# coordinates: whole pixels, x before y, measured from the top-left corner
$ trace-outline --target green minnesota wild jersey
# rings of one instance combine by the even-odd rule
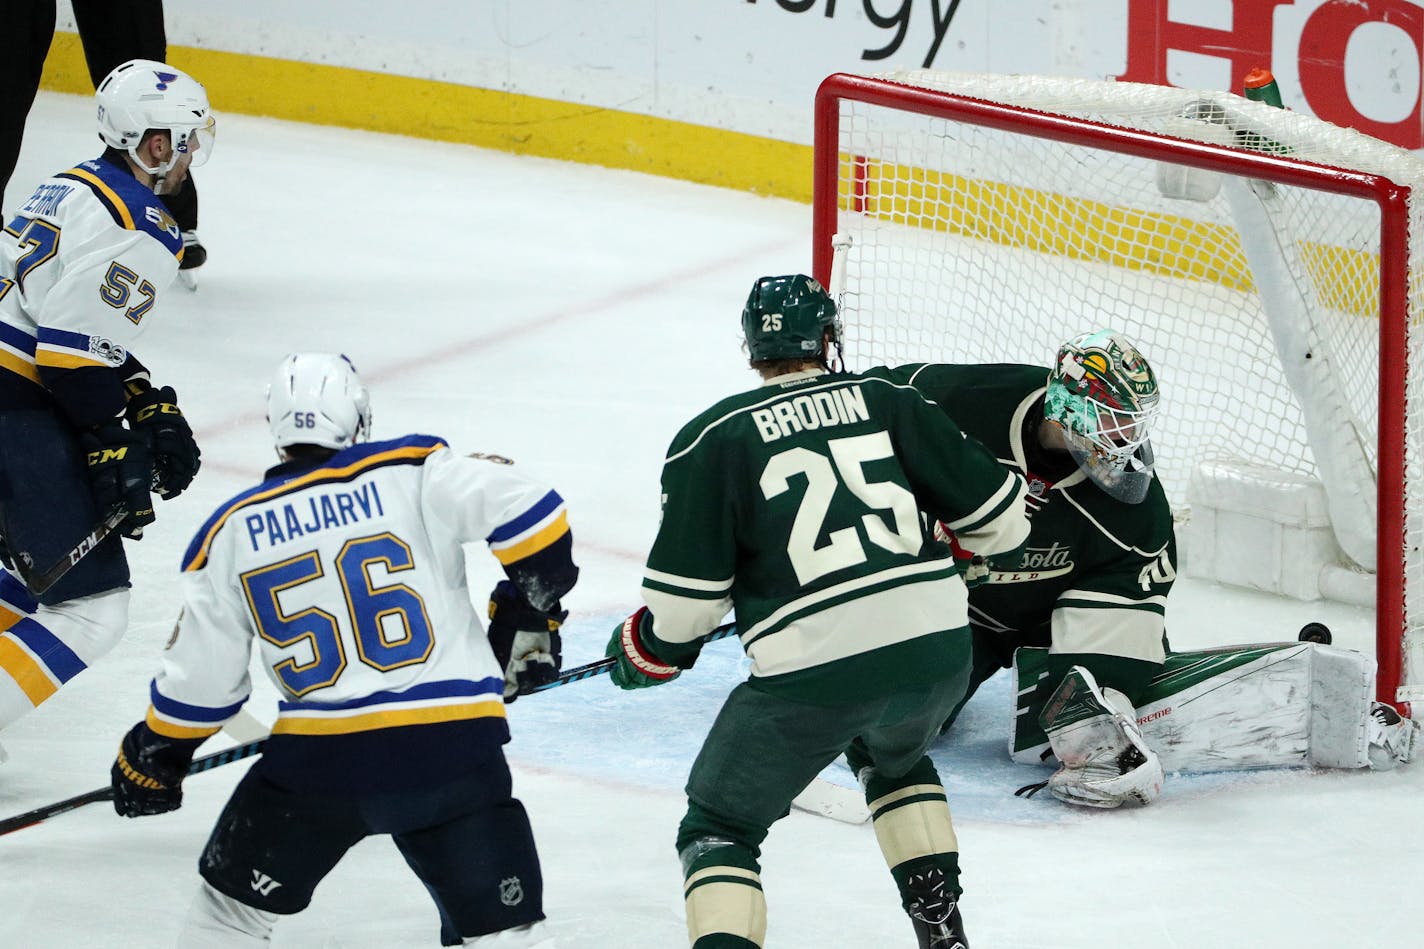
[[[967,594],[959,568],[922,513],[945,522],[988,552],[1006,553],[1020,546],[1027,534],[1023,479],[1002,466],[915,389],[883,379],[815,370],[775,377],[757,389],[724,399],[686,424],[671,443],[662,473],[663,511],[659,531],[649,555],[642,592],[655,621],[648,648],[665,662],[687,668],[695,661],[702,638],[734,608],[738,634],[752,662],[751,685],[784,696],[827,706],[877,697],[951,676],[968,662]]]
[[[1157,664],[1164,660],[1165,600],[1175,578],[1176,548],[1171,510],[1159,479],[1153,479],[1145,500],[1133,506],[1111,498],[1068,461],[1071,472],[1055,481],[1050,473],[1031,470],[1029,459],[1043,453],[1025,450],[1023,424],[1031,411],[1040,415],[1049,369],[1034,366],[916,364],[871,372],[913,386],[941,407],[967,434],[989,448],[1005,469],[1022,474],[1028,483],[1031,532],[1025,548],[1008,556],[992,554],[990,579],[971,593],[971,622],[976,630],[1000,636],[1003,660],[1018,645],[1051,646],[1056,654],[1095,654]]]

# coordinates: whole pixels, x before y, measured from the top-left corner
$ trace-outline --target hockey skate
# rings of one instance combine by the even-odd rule
[[[1420,725],[1408,718],[1404,718],[1390,705],[1380,702],[1373,702],[1367,723],[1368,735],[1367,753],[1371,768],[1375,770],[1389,770],[1400,764],[1410,761],[1420,733]]]
[[[909,877],[907,884],[909,899],[907,908],[917,939],[918,949],[969,949],[958,904],[958,895],[947,889],[943,871],[936,867]]]
[[[207,252],[204,246],[200,241],[195,230],[183,230],[182,237],[184,256],[179,267],[179,277],[190,290],[197,290],[197,277],[195,271],[205,264],[207,257]]]

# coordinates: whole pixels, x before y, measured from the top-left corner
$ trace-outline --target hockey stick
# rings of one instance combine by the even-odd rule
[[[39,597],[55,584],[111,533],[127,517],[127,510],[121,505],[116,505],[86,536],[48,568],[38,571],[34,570],[31,556],[23,552],[15,552],[13,559],[16,572],[33,597]]]
[[[0,821],[0,836],[38,824],[51,818],[89,804],[113,799],[113,790],[111,786],[106,786]],[[187,771],[188,776],[211,770],[261,753],[265,744],[265,738],[216,752],[193,760]]]
[[[520,696],[534,694],[607,673],[617,664],[617,657],[606,657],[590,663],[567,670],[554,679],[519,692]],[[704,642],[712,642],[735,634],[737,630],[736,623],[727,623],[716,628],[703,638]]]

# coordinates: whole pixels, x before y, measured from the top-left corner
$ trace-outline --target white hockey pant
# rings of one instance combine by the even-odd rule
[[[190,907],[175,945],[177,949],[247,949],[269,946],[272,928],[280,915],[250,907],[218,892],[203,881]]]
[[[0,730],[49,699],[63,685],[111,650],[122,639],[128,620],[129,589],[123,588],[74,599],[52,606],[40,605],[34,612],[20,618],[0,635]]]
[[[487,949],[555,949],[558,941],[550,933],[546,924],[542,921],[490,934],[463,939],[462,945]]]

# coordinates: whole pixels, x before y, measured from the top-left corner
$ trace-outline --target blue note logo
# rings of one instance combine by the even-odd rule
[[[178,74],[171,72],[162,72],[154,70],[154,74],[157,80],[155,88],[160,91],[164,91],[168,89],[168,85],[173,82],[178,78]]]

